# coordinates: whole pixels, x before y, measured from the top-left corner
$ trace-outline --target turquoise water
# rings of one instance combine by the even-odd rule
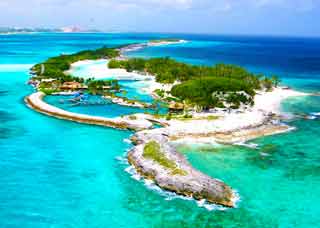
[[[26,83],[30,66],[50,56],[98,47],[102,45],[114,45],[139,42],[169,35],[161,34],[40,34],[36,35],[13,35],[0,37],[0,168],[0,227],[172,227],[319,227],[320,222],[319,213],[320,189],[319,120],[296,120],[289,123],[297,129],[289,133],[262,138],[252,142],[259,144],[257,150],[237,146],[201,147],[193,145],[180,147],[180,151],[188,157],[194,166],[208,174],[223,180],[236,189],[242,197],[237,209],[209,211],[199,206],[194,202],[177,198],[169,200],[156,191],[148,189],[144,184],[133,179],[125,170],[127,166],[123,160],[125,152],[130,146],[124,141],[132,132],[89,126],[51,118],[32,111],[24,105],[23,97],[33,91]],[[282,77],[285,83],[295,88],[308,91],[320,91],[320,51],[320,39],[314,39],[204,36],[196,35],[180,35],[194,42],[186,44],[145,49],[129,54],[137,56],[171,56],[187,62],[203,64],[210,64],[221,61],[241,64],[259,72],[276,72]],[[284,111],[307,114],[320,111],[320,97],[288,99],[283,105]],[[104,107],[95,107],[113,117],[122,111],[116,106],[110,106],[107,111]],[[126,82],[132,93],[137,92],[131,84]]]
[[[86,114],[111,118],[116,117],[123,115],[128,115],[137,113],[141,113],[148,112],[152,113],[153,110],[147,110],[139,108],[129,107],[119,105],[110,103],[108,101],[96,96],[89,96],[88,101],[88,105],[83,104],[81,105],[76,105],[69,101],[73,96],[47,96],[44,100],[48,103],[68,111]],[[95,104],[98,102],[103,104]]]
[[[125,93],[120,93],[117,95],[127,97],[130,99],[137,99],[143,101],[143,102],[152,103],[153,100],[152,97],[142,90],[143,88],[147,87],[146,82],[144,81],[134,81],[136,82],[128,81],[120,81],[120,84],[123,90],[125,90]]]

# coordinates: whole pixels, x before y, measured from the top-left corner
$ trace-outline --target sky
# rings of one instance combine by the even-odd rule
[[[159,32],[182,33],[229,34],[264,35],[309,36],[320,36],[320,0],[0,0],[0,27],[14,26],[21,27],[41,27],[58,28],[68,26],[76,26],[114,32]]]

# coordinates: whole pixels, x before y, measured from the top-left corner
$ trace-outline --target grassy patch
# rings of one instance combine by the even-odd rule
[[[202,119],[209,120],[215,120],[219,119],[219,116],[210,115],[210,116],[203,117]],[[201,118],[200,117],[200,119],[201,119]]]
[[[39,90],[47,95],[51,95],[51,94],[56,92],[60,92],[60,90],[56,89],[46,88],[42,88]]]
[[[144,147],[143,155],[145,158],[154,160],[156,162],[167,169],[170,170],[172,175],[183,175],[181,176],[187,175],[186,171],[183,170],[178,168],[175,162],[169,160],[161,150],[160,146],[157,142],[153,141],[147,143]]]
[[[164,97],[165,93],[165,91],[163,90],[157,89],[153,92],[155,93],[160,97]]]
[[[173,117],[173,119],[182,120],[182,121],[195,120],[215,120],[219,119],[219,116],[212,115],[208,116],[198,117],[194,117],[191,115],[179,115],[181,116],[177,116]]]

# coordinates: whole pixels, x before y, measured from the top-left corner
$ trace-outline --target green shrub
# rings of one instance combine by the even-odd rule
[[[168,120],[168,121],[172,119],[172,116],[170,112],[166,115],[166,120]]]
[[[137,117],[133,115],[130,115],[129,118],[131,120],[137,120]]]
[[[42,88],[39,90],[47,95],[50,95],[56,92],[58,92],[60,91],[56,89],[46,88]]]
[[[207,116],[206,119],[209,120],[216,120],[220,118],[218,116],[210,115],[211,116]]]
[[[156,89],[154,92],[160,97],[164,97],[165,91],[164,90]]]
[[[186,114],[183,115],[184,120],[185,119],[189,119],[193,117],[191,114],[186,113]]]
[[[158,143],[155,141],[149,141],[144,147],[143,153],[143,157],[150,159],[154,161],[165,168],[170,170],[172,175],[187,175],[186,171],[183,170],[178,168],[175,162],[169,160],[161,150],[159,143]]]

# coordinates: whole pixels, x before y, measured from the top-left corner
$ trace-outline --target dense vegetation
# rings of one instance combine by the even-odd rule
[[[164,83],[170,83],[179,82],[179,84],[174,86],[171,91],[171,97],[162,91],[156,91],[162,100],[169,103],[178,102],[200,107],[205,109],[215,107],[222,107],[237,108],[242,104],[253,104],[253,98],[256,90],[264,89],[269,90],[278,85],[279,80],[275,75],[270,78],[260,75],[256,75],[239,66],[233,65],[219,64],[212,66],[200,66],[183,63],[177,61],[169,58],[154,58],[150,59],[134,58],[126,60],[120,60],[112,59],[109,63],[109,68],[123,68],[130,72],[135,71],[143,72],[155,75],[157,82]],[[35,65],[32,69],[36,76],[33,79],[40,81],[39,87],[44,90],[57,91],[64,82],[78,82],[88,87],[88,91],[93,94],[101,94],[110,93],[110,90],[119,90],[120,88],[117,81],[96,81],[92,79],[86,80],[82,78],[66,75],[64,72],[70,68],[71,64],[77,61],[90,59],[94,60],[102,58],[114,58],[119,56],[119,50],[112,48],[103,47],[95,50],[87,50],[69,55],[62,55],[50,58],[45,62]],[[54,82],[42,82],[47,78],[54,79]]]
[[[74,54],[66,55],[62,55],[55,57],[50,58],[44,62],[35,65],[32,70],[35,75],[31,79],[40,82],[38,89],[48,94],[55,92],[59,92],[62,85],[66,82],[78,82],[84,84],[88,86],[88,92],[94,94],[102,94],[106,92],[106,89],[111,90],[119,90],[120,88],[118,82],[114,80],[95,80],[90,78],[86,80],[82,78],[66,74],[65,75],[65,71],[69,69],[72,63],[83,60],[94,60],[102,58],[113,58],[119,56],[119,51],[112,48],[103,47],[95,50],[87,50],[79,52]],[[42,79],[49,79],[49,78],[53,80],[48,82]]]
[[[245,82],[244,81],[231,78],[217,77],[204,77],[185,82],[174,86],[171,91],[172,95],[181,99],[188,103],[195,104],[204,108],[217,107],[225,107],[225,103],[230,104],[232,108],[238,108],[241,104],[253,104],[253,97],[255,93],[252,87]]]
[[[173,87],[171,94],[182,101],[186,101],[191,104],[201,106],[202,108],[221,107],[226,107],[237,108],[242,104],[253,104],[254,91],[262,89],[270,90],[274,86],[278,86],[279,80],[275,75],[270,78],[264,76],[251,73],[244,68],[234,65],[219,64],[212,66],[199,66],[182,63],[169,58],[157,58],[149,59],[133,58],[126,60],[113,60],[109,62],[109,68],[123,68],[129,71],[136,71],[143,72],[155,75],[157,82],[164,83],[173,83],[177,81],[181,83]],[[162,90],[157,92],[162,95]]]
[[[118,82],[118,80],[94,80],[90,79],[86,81],[86,83],[88,86],[88,92],[95,95],[98,94],[105,95],[103,94],[108,94],[112,91],[118,91],[120,90],[120,86]]]
[[[63,82],[70,81],[84,82],[82,78],[75,77],[70,75],[67,75],[63,72],[70,68],[71,64],[78,61],[90,59],[90,60],[94,60],[102,58],[113,58],[119,55],[119,53],[116,49],[104,47],[99,49],[93,50],[87,50],[79,52],[74,54],[66,55],[62,55],[55,57],[50,58],[43,63],[37,64],[32,68],[33,72],[39,77],[46,78],[53,78],[58,80],[63,83]]]
[[[185,64],[169,58],[156,58],[150,59],[133,58],[126,60],[112,60],[108,63],[110,68],[123,68],[130,72],[133,71],[143,71],[155,75],[157,82],[164,83],[172,83],[176,81],[180,81],[181,82],[201,77],[224,77],[244,80],[254,88],[260,88],[260,81],[258,75],[255,75],[249,72],[245,69],[241,67],[233,65],[219,64],[212,66],[200,66]]]

